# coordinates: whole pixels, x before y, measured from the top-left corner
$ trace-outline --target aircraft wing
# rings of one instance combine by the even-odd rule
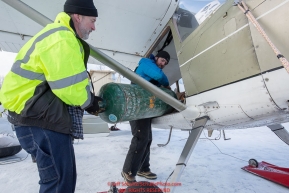
[[[140,58],[145,55],[159,35],[178,6],[176,0],[162,0],[158,1],[150,0],[143,1],[135,0],[126,0],[122,1],[108,0],[94,0],[94,3],[99,13],[96,23],[96,31],[90,34],[89,43],[117,61],[133,70],[136,66]],[[0,46],[1,50],[13,52],[18,52],[21,47],[34,35],[43,28],[43,27],[5,3],[6,0],[0,0]],[[21,2],[36,10],[48,18],[53,21],[57,14],[62,11],[65,0],[22,0]],[[89,63],[98,63],[95,59],[91,58]],[[11,2],[20,0],[8,0]]]

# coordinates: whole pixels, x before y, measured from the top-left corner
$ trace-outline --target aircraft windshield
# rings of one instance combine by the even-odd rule
[[[207,17],[221,6],[226,0],[180,0],[179,4],[179,8],[176,14],[177,15],[176,22],[180,36],[183,42]]]

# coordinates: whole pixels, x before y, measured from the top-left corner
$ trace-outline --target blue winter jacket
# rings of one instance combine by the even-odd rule
[[[156,86],[169,86],[169,82],[167,76],[163,73],[162,69],[159,68],[155,62],[155,58],[152,54],[150,57],[151,58],[143,58],[141,59],[137,68],[135,72],[142,77],[148,81],[156,80],[158,83]]]

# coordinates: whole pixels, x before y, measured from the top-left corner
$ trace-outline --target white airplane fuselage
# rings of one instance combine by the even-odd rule
[[[268,44],[238,7],[233,5],[233,0],[219,0],[223,4],[219,7],[220,3],[213,2],[196,12],[184,10],[187,0],[159,2],[142,1],[138,3],[134,1],[118,2],[111,0],[105,2],[99,1],[94,1],[101,13],[97,21],[96,31],[91,34],[88,42],[93,46],[98,47],[101,51],[130,69],[134,70],[140,58],[156,52],[161,48],[170,31],[173,38],[163,49],[171,53],[171,62],[164,70],[168,77],[170,85],[182,78],[186,95],[185,105],[186,109],[180,112],[154,118],[153,123],[155,127],[164,128],[190,129],[196,118],[206,115],[211,117],[206,126],[207,129],[221,129],[246,128],[288,122],[288,106],[289,76]],[[276,46],[286,58],[289,54],[289,38],[288,34],[289,28],[286,22],[289,0],[276,0],[272,1],[254,0],[246,0],[251,11]],[[0,12],[9,14],[3,14],[3,18],[0,22],[0,47],[4,50],[17,52],[25,42],[31,38],[41,27],[6,4],[8,0],[1,0],[0,5]],[[63,1],[32,1],[22,0],[27,4],[52,20],[58,12],[62,10]],[[124,70],[120,74],[128,77],[129,73]],[[190,32],[190,25],[196,25]],[[100,63],[92,58],[91,62]],[[195,2],[191,2],[193,6]]]

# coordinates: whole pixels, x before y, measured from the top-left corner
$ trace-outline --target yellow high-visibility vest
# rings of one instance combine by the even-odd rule
[[[0,100],[4,107],[10,111],[20,114],[25,107],[25,103],[34,96],[35,90],[37,86],[46,81],[54,94],[65,103],[72,106],[81,106],[82,109],[86,108],[91,102],[91,97],[88,78],[84,62],[84,49],[80,41],[76,38],[76,34],[69,24],[70,16],[63,12],[60,12],[53,23],[48,25],[27,42],[21,49],[16,57],[15,61],[10,72],[6,76],[0,92]]]

